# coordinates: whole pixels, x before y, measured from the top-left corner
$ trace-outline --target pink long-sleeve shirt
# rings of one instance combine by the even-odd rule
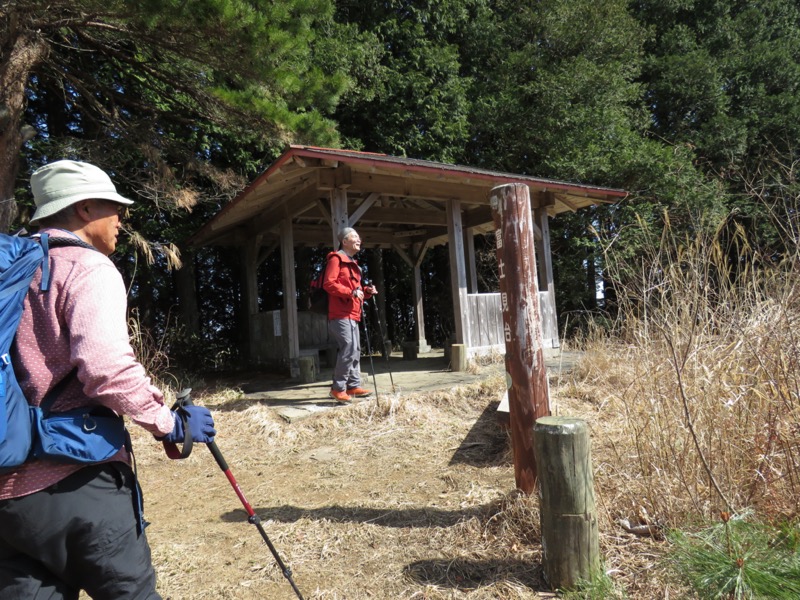
[[[141,364],[137,362],[128,338],[126,290],[121,276],[109,258],[94,250],[77,247],[62,247],[50,249],[50,290],[40,291],[41,273],[37,273],[25,299],[24,310],[12,353],[12,362],[23,392],[32,404],[39,405],[48,391],[77,367],[77,378],[73,377],[53,405],[52,410],[56,412],[88,405],[104,405],[156,435],[165,435],[173,430],[174,419],[159,390],[152,385]],[[45,460],[30,460],[12,473],[0,475],[0,499],[19,497],[41,490],[63,479],[79,469],[81,465],[63,464]],[[72,234],[56,229],[44,229],[53,237],[67,237]],[[131,460],[124,447],[112,460]]]

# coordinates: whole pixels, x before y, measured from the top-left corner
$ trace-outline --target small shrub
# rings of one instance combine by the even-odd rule
[[[626,600],[628,597],[624,591],[618,588],[610,576],[605,571],[600,571],[592,575],[589,580],[583,580],[578,582],[574,589],[564,591],[561,596],[562,600]]]
[[[732,518],[726,513],[722,513],[722,521],[695,534],[673,531],[667,536],[673,546],[668,559],[676,570],[701,598],[731,600],[764,598],[793,600],[800,597],[800,554],[798,550],[798,531],[796,527],[777,528],[757,523],[752,523],[743,518]]]

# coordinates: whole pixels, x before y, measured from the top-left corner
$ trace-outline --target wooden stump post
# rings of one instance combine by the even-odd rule
[[[299,373],[300,383],[314,383],[316,380],[316,371],[314,357],[310,356],[300,356],[298,359]]]
[[[541,500],[540,504],[543,551],[543,563],[545,579],[553,589],[567,589],[572,587],[580,580],[589,580],[594,572],[600,568],[598,526],[595,505],[589,434],[586,422],[576,418],[560,417],[544,417],[537,420],[534,429],[534,441]]]
[[[455,372],[461,372],[466,371],[467,365],[467,353],[465,344],[451,344],[451,369]]]
[[[324,349],[325,361],[325,366],[328,368],[334,368],[336,363],[338,350],[335,346],[331,347],[330,346]]]
[[[534,238],[529,189],[525,184],[508,184],[494,187],[489,195],[495,229],[495,242],[497,254],[499,283],[506,350],[505,359],[509,391],[509,412],[516,485],[523,493],[530,494],[534,491],[537,477],[535,455],[532,438],[536,419],[550,414],[548,382],[544,356],[538,296]]]
[[[403,360],[416,360],[418,357],[418,342],[414,341],[409,342],[403,342],[402,346],[403,350]]]

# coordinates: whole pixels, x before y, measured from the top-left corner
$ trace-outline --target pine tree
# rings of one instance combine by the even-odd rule
[[[15,215],[14,195],[21,151],[31,157],[30,171],[39,160],[69,156],[90,160],[151,191],[162,200],[174,192],[184,169],[209,175],[199,164],[213,156],[242,170],[288,142],[311,140],[331,144],[337,140],[334,124],[327,118],[348,80],[340,73],[320,70],[314,59],[315,32],[320,22],[330,21],[333,6],[329,0],[287,0],[277,3],[264,0],[144,0],[136,3],[119,0],[14,0],[0,5],[0,229],[7,230]],[[242,149],[263,153],[248,161]],[[192,202],[192,194],[182,193],[182,200]]]

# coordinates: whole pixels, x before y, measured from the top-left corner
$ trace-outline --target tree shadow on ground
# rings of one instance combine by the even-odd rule
[[[335,505],[311,509],[288,505],[269,507],[253,508],[261,519],[290,523],[303,519],[321,520],[344,523],[359,523],[401,528],[449,527],[474,517],[480,518],[496,508],[495,503],[482,506],[453,511],[434,508],[392,509],[371,508]],[[247,521],[247,513],[242,509],[237,509],[221,514],[222,520],[228,522]]]
[[[337,523],[356,523],[401,528],[437,528],[454,526],[471,518],[485,518],[497,510],[496,502],[481,506],[454,511],[431,508],[389,510],[377,508],[351,507],[336,505],[312,509],[290,506],[261,507],[254,510],[261,520],[291,523],[306,519]],[[540,564],[529,561],[510,559],[474,560],[458,559],[433,559],[419,560],[404,567],[403,574],[417,584],[452,588],[464,592],[503,582],[510,582],[535,590],[543,591],[547,589],[543,580]],[[242,508],[225,513],[220,517],[227,522],[248,522],[247,514]]]
[[[527,561],[510,559],[480,560],[458,559],[429,559],[414,562],[404,568],[404,575],[416,583],[454,589],[464,592],[473,591],[477,588],[484,587],[502,582],[513,582],[536,591],[548,591],[543,578],[541,564]]]

